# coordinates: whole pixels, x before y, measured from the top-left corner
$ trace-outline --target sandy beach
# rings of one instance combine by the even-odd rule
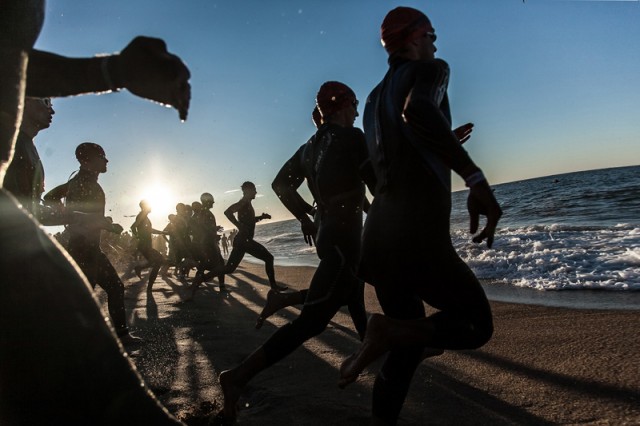
[[[536,425],[549,424],[640,425],[640,316],[637,311],[581,310],[493,302],[495,335],[487,345],[476,351],[449,352],[423,362],[417,372],[399,421],[400,425]],[[150,388],[172,413],[189,425],[206,425],[210,414],[217,411],[223,401],[216,375],[240,362],[279,326],[296,317],[299,309],[291,308],[271,317],[260,331],[254,329],[255,320],[263,305],[268,289],[264,267],[244,261],[233,275],[227,277],[228,293],[221,293],[215,281],[202,289],[191,302],[183,303],[179,295],[185,285],[172,278],[158,279],[150,296],[146,292],[146,285],[136,278],[126,281],[126,300],[131,328],[135,334],[145,339],[145,344],[130,356]],[[337,388],[338,369],[342,360],[357,349],[359,342],[346,310],[340,312],[322,335],[309,341],[291,355],[256,377],[246,388],[240,400],[239,425],[368,425],[372,384],[380,361],[374,363],[356,383],[343,390]],[[309,267],[276,267],[277,280],[293,289],[306,288],[314,269]],[[367,285],[366,300],[368,312],[380,312],[373,290]]]

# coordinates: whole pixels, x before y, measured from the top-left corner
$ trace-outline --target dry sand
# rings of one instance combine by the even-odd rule
[[[450,352],[424,362],[418,369],[399,421],[399,425],[534,425],[553,424],[640,425],[640,317],[638,311],[611,311],[577,310],[493,302],[496,334],[481,350]],[[146,285],[135,279],[126,281],[126,299],[130,323],[134,333],[145,339],[145,344],[131,357],[147,384],[172,413],[190,425],[205,425],[210,414],[217,411],[222,401],[217,375],[240,362],[279,326],[295,318],[300,311],[292,307],[269,319],[261,330],[254,330],[255,320],[263,305],[268,286],[263,266],[243,262],[240,268],[226,280],[230,293],[220,293],[217,284],[207,284],[190,303],[181,303],[179,295],[184,286],[175,279],[157,279],[151,298],[146,295]],[[371,366],[356,383],[343,390],[337,388],[338,369],[342,360],[357,349],[359,342],[347,312],[340,311],[325,332],[258,376],[246,387],[240,402],[239,424],[248,425],[364,425],[368,423],[372,383],[380,361]],[[277,280],[294,289],[307,287],[314,269],[305,267],[276,267]],[[371,288],[367,285],[366,298],[368,312],[380,312]]]

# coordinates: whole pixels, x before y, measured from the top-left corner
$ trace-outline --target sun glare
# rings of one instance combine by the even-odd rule
[[[175,207],[174,196],[170,189],[166,186],[161,184],[155,184],[149,187],[144,190],[139,200],[146,200],[150,205],[152,210],[150,216],[157,218],[165,219],[169,213],[173,211]]]

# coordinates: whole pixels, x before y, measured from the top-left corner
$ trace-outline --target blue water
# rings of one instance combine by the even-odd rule
[[[495,193],[504,211],[492,250],[470,242],[468,230],[468,216],[466,210],[467,191],[454,192],[452,196],[453,204],[451,220],[452,240],[459,254],[470,266],[478,277],[494,284],[492,291],[502,294],[507,289],[564,290],[601,290],[608,293],[635,293],[633,304],[637,303],[640,287],[640,166],[632,166],[564,174],[495,185]],[[283,265],[318,265],[315,249],[305,246],[296,219],[258,226],[256,239],[265,245],[276,257],[276,263]],[[578,293],[564,292],[572,295],[560,297],[578,297]]]

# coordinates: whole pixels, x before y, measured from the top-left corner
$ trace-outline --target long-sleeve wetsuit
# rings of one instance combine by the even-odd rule
[[[449,231],[451,196],[450,171],[454,170],[464,177],[478,170],[451,130],[451,121],[446,93],[449,74],[449,67],[443,60],[413,61],[391,58],[389,70],[383,80],[371,93],[367,101],[363,118],[368,147],[378,181],[376,195],[368,214],[363,237],[363,253],[360,271],[366,281],[373,284],[384,313],[392,318],[411,319],[425,318],[424,301],[439,311],[429,317],[437,331],[431,346],[446,349],[470,349],[479,347],[489,340],[493,330],[490,307],[480,284],[468,266],[460,259],[452,246]],[[422,348],[392,349],[374,386],[373,412],[376,416],[394,425],[401,408],[414,372],[421,358]],[[390,242],[401,242],[393,251],[387,250]]]
[[[361,298],[361,283],[354,273],[360,252],[362,221],[362,209],[365,197],[365,181],[374,188],[374,175],[369,162],[363,133],[360,129],[340,127],[334,124],[324,124],[318,129],[317,133],[288,160],[275,178],[272,187],[285,206],[299,219],[308,214],[308,204],[304,203],[296,191],[305,178],[318,207],[318,228],[316,243],[320,263],[312,279],[299,318],[281,328],[263,345],[268,364],[271,364],[283,358],[307,340],[323,331],[340,307],[353,301],[359,302]],[[364,308],[362,304],[360,316],[365,317]]]
[[[271,288],[276,288],[277,284],[275,278],[274,257],[264,246],[254,240],[255,229],[256,223],[262,219],[262,217],[257,217],[250,199],[243,198],[226,209],[224,213],[227,218],[238,228],[238,232],[233,241],[233,247],[224,269],[224,273],[229,274],[235,271],[243,257],[247,253],[261,260],[265,263],[265,271],[269,280]]]
[[[69,235],[68,252],[78,264],[92,286],[98,285],[104,289],[107,294],[108,308],[116,333],[120,336],[128,333],[124,303],[124,286],[112,264],[100,248],[100,242],[102,229],[97,226],[86,226],[82,224],[73,224],[68,227]],[[82,170],[69,181],[66,198],[66,206],[69,211],[74,211],[96,215],[97,220],[103,220],[105,209],[105,193],[97,182],[98,174]]]
[[[151,222],[148,216],[148,212],[140,212],[131,227],[132,233],[137,240],[137,249],[145,258],[148,262],[148,266],[151,266],[151,270],[148,281],[150,286],[153,284],[161,267],[165,260],[163,255],[152,247],[152,234],[159,234],[161,231],[154,230]]]

